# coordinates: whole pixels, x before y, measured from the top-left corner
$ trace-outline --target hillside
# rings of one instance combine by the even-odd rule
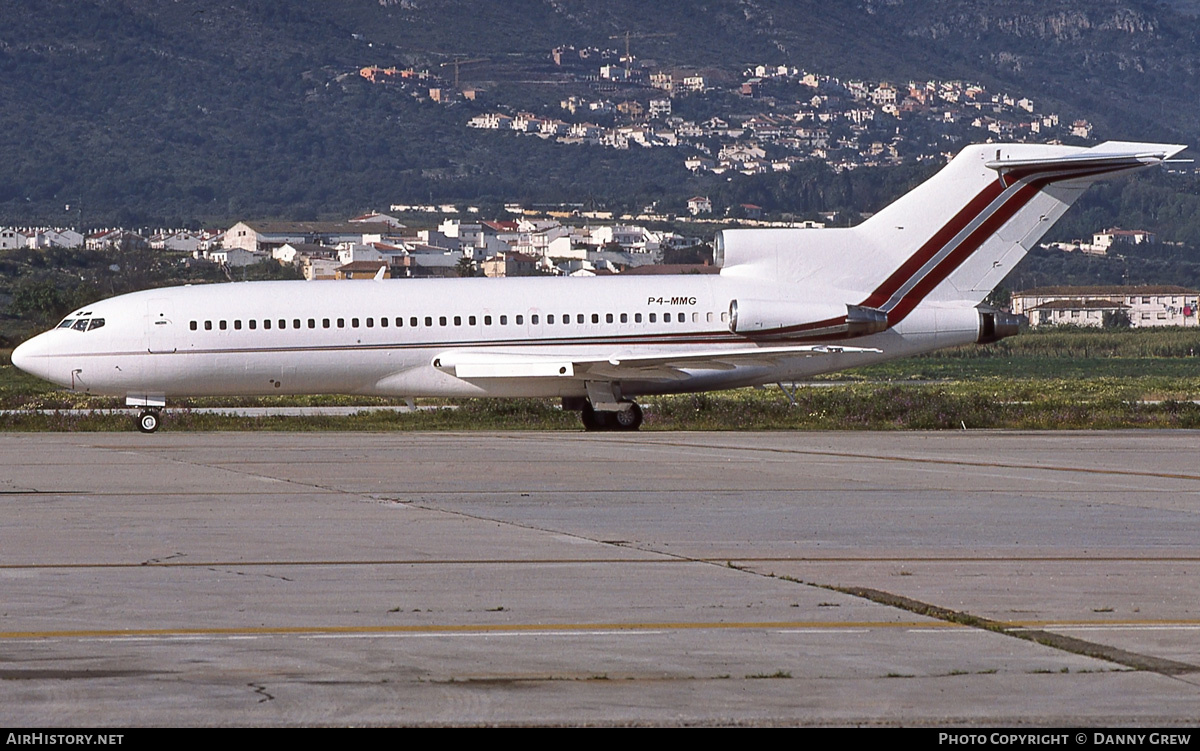
[[[0,100],[11,104],[0,112],[0,224],[184,225],[261,215],[297,219],[339,215],[404,199],[460,200],[496,205],[505,200],[629,205],[722,190],[744,200],[788,187],[773,179],[728,180],[689,173],[671,149],[617,151],[470,131],[463,123],[499,101],[555,107],[568,86],[558,80],[548,51],[560,44],[619,49],[628,30],[633,54],[660,67],[690,67],[733,77],[753,63],[787,64],[834,75],[898,81],[963,78],[1028,96],[1068,117],[1086,117],[1096,125],[1096,136],[1200,142],[1200,47],[1194,2],[1161,4],[1140,0],[984,0],[867,0],[847,4],[796,0],[706,0],[700,3],[644,3],[627,0],[515,0],[503,3],[434,0],[232,0],[218,5],[196,0],[0,0]],[[483,100],[446,106],[369,84],[355,73],[363,65],[423,67],[452,79],[448,61],[483,59],[461,67],[463,82],[484,90]],[[849,201],[858,210],[877,208],[868,198]],[[798,197],[793,209],[810,206]]]

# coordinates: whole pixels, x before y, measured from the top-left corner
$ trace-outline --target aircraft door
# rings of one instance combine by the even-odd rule
[[[147,302],[147,329],[148,351],[152,353],[168,353],[175,352],[177,348],[175,339],[176,327],[173,318],[173,302],[167,298],[155,298]]]

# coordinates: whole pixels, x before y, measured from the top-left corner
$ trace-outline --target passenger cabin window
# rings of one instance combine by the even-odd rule
[[[281,329],[286,329],[287,326],[286,319],[279,319],[278,322],[278,328]]]
[[[424,325],[427,327],[432,327],[433,325],[433,318],[430,316],[426,316]]]
[[[242,321],[239,319],[235,319],[233,322],[233,328],[236,330],[242,330]]]
[[[672,320],[670,311],[663,314],[663,321],[668,323]]]
[[[220,330],[227,330],[227,323],[225,320],[221,320],[218,325]]]
[[[369,316],[366,320],[366,327],[369,328],[373,328],[374,326],[374,319],[370,317]]]
[[[635,313],[634,318],[635,323],[641,323],[642,321],[642,314],[640,313]]]
[[[582,324],[585,322],[585,318],[584,314],[577,314],[576,321],[578,324]]]
[[[457,326],[461,326],[462,324],[462,320],[461,316],[454,316],[454,325]]]
[[[315,319],[308,319],[308,328],[311,329],[315,329],[316,327],[316,323]]]
[[[196,321],[190,321],[190,330],[194,331],[197,330],[198,326]],[[69,321],[64,321],[63,324],[60,324],[60,328],[67,326],[72,322]]]
[[[549,314],[546,316],[546,320],[547,324],[554,324],[554,316],[553,314]]]
[[[212,330],[212,322],[210,321],[205,321],[204,324],[205,331]],[[78,328],[78,326],[75,327]]]
[[[539,323],[539,316],[536,314],[532,314],[530,318],[531,318],[531,324],[536,325]]]
[[[523,323],[523,315],[518,315],[516,316],[515,317],[515,324],[518,325],[522,325]]]
[[[267,330],[271,329],[271,323],[270,319],[264,319],[263,324],[263,329]]]
[[[248,322],[249,329],[254,330],[257,328],[257,320],[255,319],[250,319]]]
[[[442,326],[446,326],[447,324],[447,317],[443,316],[439,316],[439,325]]]
[[[492,316],[488,315],[485,315],[483,319],[484,325],[489,326],[493,325],[492,324]]]
[[[507,317],[506,315],[502,315],[500,316],[499,317],[499,321],[500,325],[507,325]]]
[[[472,315],[468,317],[468,323],[470,326],[474,326],[477,324],[477,320],[476,316]]]

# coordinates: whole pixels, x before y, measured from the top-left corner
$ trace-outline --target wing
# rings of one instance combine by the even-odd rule
[[[464,380],[495,378],[567,378],[609,381],[623,379],[652,380],[682,380],[689,377],[687,371],[698,370],[728,371],[741,367],[770,366],[787,359],[844,354],[882,353],[880,349],[822,345],[805,345],[785,347],[754,347],[720,350],[683,352],[670,354],[630,355],[616,354],[606,357],[583,356],[527,355],[465,350],[449,350],[438,355],[433,361],[434,367]]]

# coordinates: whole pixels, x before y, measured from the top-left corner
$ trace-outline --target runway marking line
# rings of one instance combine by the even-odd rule
[[[1200,555],[1162,556],[1049,556],[773,556],[751,557],[644,557],[550,558],[510,559],[504,558],[476,559],[372,559],[350,560],[309,560],[177,561],[157,560],[134,562],[72,563],[16,563],[0,564],[0,570],[162,568],[309,567],[363,566],[494,565],[629,564],[681,564],[832,563],[1039,563],[1082,563],[1105,562],[1140,563],[1185,563],[1200,562]],[[665,556],[669,554],[643,550],[646,556]]]
[[[536,624],[461,624],[391,626],[263,627],[128,629],[91,629],[0,632],[0,640],[68,638],[121,638],[212,636],[299,635],[307,636],[340,635],[439,634],[475,633],[480,634],[510,634],[534,632],[564,634],[583,631],[626,632],[747,629],[751,630],[820,629],[848,630],[855,629],[906,628],[957,629],[965,626],[935,620],[925,621],[863,621],[838,623],[822,622],[707,622]]]
[[[313,637],[415,635],[441,636],[462,634],[491,635],[603,635],[619,633],[658,633],[689,630],[764,630],[787,634],[838,633],[866,633],[875,629],[904,629],[914,632],[956,631],[980,633],[984,631],[965,624],[938,620],[924,621],[896,621],[696,622],[540,624],[454,624],[375,626],[331,626],[126,629],[91,629],[0,632],[0,640],[50,639],[61,638],[122,640],[130,641],[160,639],[188,640],[192,638],[216,637],[243,638],[296,635]],[[1067,630],[1200,630],[1200,620],[1129,620],[1117,622],[1091,621],[1039,621],[1005,622],[1001,624],[1007,632],[1053,628]]]

